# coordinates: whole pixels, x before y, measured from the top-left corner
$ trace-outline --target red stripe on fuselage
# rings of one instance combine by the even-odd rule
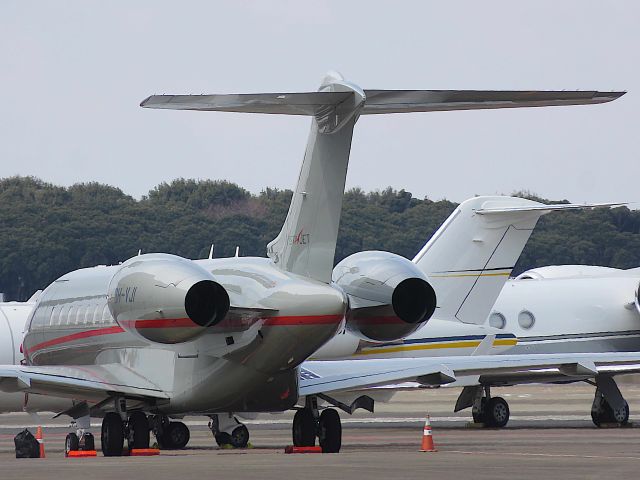
[[[85,338],[106,335],[122,333],[126,330],[119,326],[113,326],[105,328],[96,329],[79,332],[72,334],[51,339],[35,345],[29,349],[29,353],[32,353],[37,350],[67,342]]]
[[[179,318],[177,319],[155,319],[133,320],[121,321],[124,326],[131,327],[138,329],[145,328],[185,328],[202,327],[188,318]]]
[[[264,326],[279,326],[312,325],[332,324],[337,323],[342,320],[343,315],[318,315],[314,316],[292,316],[266,317],[258,320],[264,320]],[[98,336],[122,333],[126,331],[120,326],[114,326],[105,328],[88,330],[51,339],[33,346],[28,352],[31,353],[49,347],[76,340]],[[184,328],[201,327],[186,317],[181,319],[153,319],[124,321],[123,323],[134,328]]]

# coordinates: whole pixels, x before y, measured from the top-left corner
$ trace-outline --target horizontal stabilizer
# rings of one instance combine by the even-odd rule
[[[321,109],[339,104],[352,96],[353,92],[310,92],[306,93],[276,93],[242,94],[187,95],[153,95],[141,102],[140,106],[145,108],[234,112],[316,116]]]
[[[621,96],[626,92],[570,91],[494,91],[472,90],[364,90],[367,100],[362,114],[374,114],[462,110],[508,108],[552,106],[574,105],[604,103],[614,100]]]
[[[570,91],[493,91],[471,90],[364,90],[365,101],[359,115],[377,114],[508,108],[578,105],[604,103],[615,100],[626,92]],[[322,116],[327,108],[333,108],[354,97],[354,92],[322,92],[288,93],[229,94],[195,95],[153,95],[142,101],[140,105],[145,108],[253,113]]]
[[[582,204],[559,204],[518,206],[504,207],[505,206],[492,207],[490,202],[486,202],[481,208],[474,210],[476,214],[482,215],[491,214],[500,214],[514,212],[519,212],[538,211],[544,213],[553,211],[568,210],[574,210],[594,208],[605,207],[616,207],[628,205],[626,203],[604,203]]]

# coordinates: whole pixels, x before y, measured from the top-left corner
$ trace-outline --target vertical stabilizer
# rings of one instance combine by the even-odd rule
[[[484,323],[503,286],[510,274],[540,216],[547,212],[543,210],[526,210],[526,207],[541,207],[542,204],[521,198],[507,197],[475,197],[460,204],[413,260],[429,277],[438,299],[437,318],[457,320],[467,323]],[[506,207],[499,213],[484,215],[477,212],[486,207]],[[510,211],[509,207],[516,207],[519,211]]]
[[[360,89],[343,81],[341,77],[330,75],[324,79],[320,92],[352,92],[341,104],[326,107],[329,111],[320,118],[313,117],[305,154],[299,177],[285,222],[278,236],[267,246],[267,254],[279,266],[285,270],[329,283],[331,279],[346,177],[354,125],[364,102],[364,95]]]

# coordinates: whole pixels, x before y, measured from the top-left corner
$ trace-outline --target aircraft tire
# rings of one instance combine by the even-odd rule
[[[90,451],[95,450],[95,440],[93,434],[89,433],[90,432],[85,432],[80,440],[80,444],[79,449],[83,450],[84,451]]]
[[[501,397],[492,397],[487,402],[484,411],[484,422],[487,427],[498,428],[504,427],[508,423],[510,414],[508,403]]]
[[[188,427],[182,422],[170,422],[165,428],[162,434],[159,442],[162,447],[166,449],[184,449],[190,440],[190,432]]]
[[[612,420],[613,419],[616,424],[617,423],[622,426],[628,424],[629,418],[629,405],[625,400],[624,405],[621,409],[615,410],[612,407],[608,406]]]
[[[79,439],[76,433],[70,433],[66,436],[65,441],[65,456],[68,456],[69,451],[77,451],[79,448]]]
[[[124,434],[123,423],[118,413],[110,412],[105,415],[102,423],[101,438],[101,444],[103,455],[108,457],[111,456],[121,456],[122,454],[124,441]]]
[[[128,425],[129,428],[128,443],[129,450],[134,449],[145,449],[149,448],[150,440],[150,431],[148,417],[141,411],[135,411],[129,416]]]
[[[341,446],[342,428],[339,413],[334,409],[325,409],[321,414],[319,419],[318,432],[319,442],[322,449],[323,453],[339,453]]]
[[[623,408],[616,410],[615,411],[603,397],[601,400],[600,408],[592,408],[591,415],[592,420],[595,426],[600,427],[604,424],[608,423],[613,424],[617,424],[621,426],[627,425],[629,420],[629,407],[626,401]]]
[[[478,409],[472,408],[472,415],[474,423],[480,424],[484,424],[485,422],[485,417],[486,401],[487,401],[486,397],[482,397],[480,405],[481,405],[479,411],[476,410]]]
[[[243,424],[242,424],[233,429],[231,436],[231,445],[235,448],[247,448],[249,441],[250,434],[248,428]]]
[[[231,435],[225,432],[215,433],[214,437],[218,446],[223,447],[227,445],[232,445],[232,442]]]
[[[294,417],[292,429],[293,444],[300,447],[313,446],[315,445],[315,441],[317,430],[317,423],[311,409],[307,408],[304,408],[297,411]]]

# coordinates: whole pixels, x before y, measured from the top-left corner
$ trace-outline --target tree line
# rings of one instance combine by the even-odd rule
[[[242,256],[264,256],[267,243],[277,235],[285,218],[292,194],[290,190],[267,188],[256,195],[235,184],[224,181],[179,179],[158,185],[139,201],[114,187],[93,182],[77,184],[67,188],[53,185],[33,177],[11,177],[0,180],[0,290],[7,300],[25,300],[63,274],[74,269],[102,264],[116,264],[142,252],[167,252],[193,259],[206,257],[213,242],[216,257],[232,256],[237,245]],[[514,275],[533,267],[554,264],[586,264],[628,268],[640,266],[640,212],[623,208],[562,212],[542,217],[515,268]],[[377,249],[389,251],[412,258],[458,204],[445,200],[415,199],[410,192],[389,188],[369,193],[357,188],[346,191],[335,259],[336,263],[356,251]],[[549,203],[525,191],[515,195]]]

